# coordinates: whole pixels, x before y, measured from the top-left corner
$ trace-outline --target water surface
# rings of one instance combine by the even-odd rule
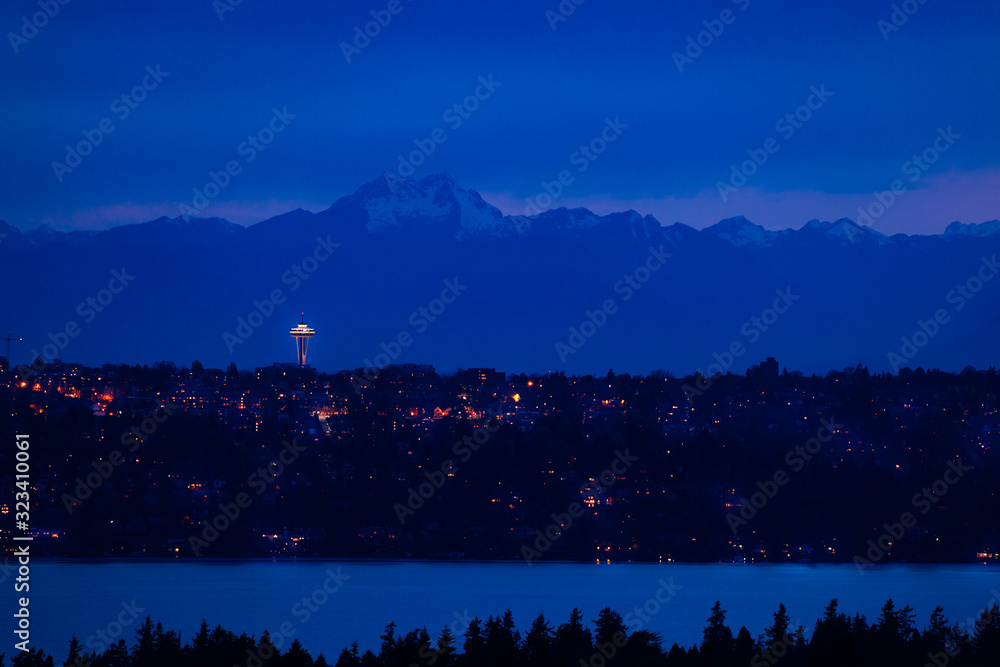
[[[841,610],[874,619],[887,598],[916,609],[918,627],[924,627],[934,605],[942,605],[953,624],[979,611],[994,597],[1000,602],[1000,567],[970,565],[882,566],[860,574],[852,565],[621,564],[454,562],[290,561],[198,561],[35,561],[31,568],[32,643],[61,658],[73,632],[90,650],[103,648],[102,631],[113,640],[122,635],[131,644],[138,621],[132,621],[131,603],[168,629],[180,630],[185,643],[196,632],[202,619],[235,631],[258,635],[267,628],[277,642],[283,626],[290,639],[297,636],[314,656],[322,651],[331,662],[354,640],[376,652],[384,625],[394,620],[402,633],[425,625],[434,637],[446,624],[461,635],[470,616],[486,617],[510,609],[522,633],[541,611],[553,626],[566,621],[573,607],[580,607],[589,623],[605,605],[619,611],[636,630],[640,625],[662,634],[666,649],[675,641],[687,646],[699,641],[712,604],[720,599],[734,633],[745,624],[755,637],[764,631],[780,601],[786,605],[791,619],[810,630],[830,598],[839,597]],[[340,571],[342,586],[329,579]]]

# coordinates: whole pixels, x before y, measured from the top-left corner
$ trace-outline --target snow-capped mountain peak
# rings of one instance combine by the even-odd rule
[[[705,232],[727,241],[736,247],[752,246],[757,247],[769,247],[781,236],[791,230],[775,231],[767,230],[763,227],[753,223],[743,216],[739,216],[723,220],[705,229]]]
[[[456,238],[475,237],[496,237],[509,235],[512,231],[512,226],[497,208],[485,202],[476,191],[462,188],[448,175],[436,174],[420,179],[398,179],[391,176],[373,181],[360,188],[352,198],[364,209],[368,216],[367,231],[375,232],[420,221],[445,224],[454,231]]]

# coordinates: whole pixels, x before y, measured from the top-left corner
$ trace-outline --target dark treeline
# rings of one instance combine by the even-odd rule
[[[599,612],[592,629],[585,624],[582,612],[575,608],[566,622],[554,627],[540,614],[523,636],[516,628],[510,611],[483,621],[475,617],[459,638],[447,626],[434,639],[425,627],[398,635],[394,622],[386,626],[378,652],[360,650],[356,642],[342,651],[334,667],[624,667],[641,666],[688,667],[770,667],[868,667],[914,666],[993,667],[1000,662],[1000,609],[996,605],[961,623],[949,624],[941,607],[934,608],[926,628],[918,630],[911,607],[898,608],[889,599],[873,623],[858,613],[852,617],[840,611],[834,598],[817,621],[808,640],[805,627],[793,627],[783,604],[773,615],[773,622],[756,640],[744,626],[735,635],[726,622],[726,612],[717,601],[706,622],[700,644],[685,648],[675,643],[667,650],[661,634],[644,629],[630,632],[621,615],[607,607]],[[174,667],[180,665],[196,667],[326,667],[329,663],[321,654],[313,658],[296,638],[287,647],[264,631],[259,640],[244,633],[238,635],[219,626],[212,631],[204,620],[197,635],[184,645],[178,632],[167,631],[147,617],[129,647],[123,638],[102,653],[85,653],[77,637],[72,638],[66,659],[58,663],[38,649],[16,655],[12,666],[51,667]]]

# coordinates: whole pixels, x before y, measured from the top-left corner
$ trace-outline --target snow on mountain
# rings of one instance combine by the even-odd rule
[[[635,239],[648,238],[667,229],[651,215],[643,216],[632,210],[600,216],[587,209],[559,207],[530,216],[518,215],[504,216],[500,210],[487,202],[474,190],[463,188],[449,175],[433,174],[419,179],[383,177],[362,185],[354,194],[343,197],[329,209],[317,214],[299,209],[251,226],[256,233],[265,228],[275,233],[282,232],[290,226],[344,224],[361,232],[373,233],[396,229],[419,233],[446,234],[455,239],[499,239],[513,236],[585,231],[600,228],[612,233],[627,231]],[[244,231],[244,227],[219,218],[161,218],[147,222],[120,226],[104,231],[84,230],[65,233],[44,225],[25,233],[6,225],[0,228],[9,249],[47,246],[58,242],[76,246],[94,243],[102,246],[126,243],[226,243],[227,239]],[[726,219],[702,230],[700,234],[713,236],[740,249],[767,249],[793,241],[823,238],[845,245],[861,243],[878,246],[905,241],[909,236],[898,234],[890,238],[878,231],[845,218],[833,222],[812,220],[798,229],[769,230],[741,216]],[[1000,219],[978,224],[950,223],[943,235],[947,237],[986,237],[1000,234]],[[676,231],[678,243],[695,231],[684,226]]]
[[[644,216],[633,210],[629,210],[622,213],[614,213],[603,217],[602,222],[606,221],[613,225],[628,226],[630,229],[633,237],[639,239],[647,238],[660,231],[663,227],[659,221],[651,215]]]
[[[472,237],[501,237],[513,233],[511,222],[505,219],[499,209],[485,202],[477,191],[463,189],[448,175],[430,175],[418,181],[413,179],[398,180],[378,179],[363,186],[351,198],[368,213],[367,232],[381,231],[393,227],[401,227],[414,222],[451,223],[457,238]]]
[[[28,231],[25,236],[37,242],[44,242],[52,238],[62,234],[46,224],[43,224],[38,227]]]
[[[560,207],[529,216],[508,216],[507,220],[512,228],[523,234],[530,235],[549,234],[556,233],[571,234],[587,232],[591,230],[602,230],[613,235],[628,233],[633,239],[647,239],[656,234],[662,233],[663,227],[652,215],[643,216],[634,210],[612,213],[603,216],[596,214],[585,208],[570,208]]]
[[[851,245],[860,241],[883,245],[890,242],[888,237],[866,225],[860,226],[848,218],[844,218],[831,222],[827,221],[811,220],[798,231],[800,232],[809,230],[822,233],[829,238]]]
[[[832,222],[813,219],[797,230],[787,229],[777,231],[769,230],[748,220],[742,216],[725,219],[704,229],[703,233],[711,234],[730,243],[737,248],[770,248],[780,240],[790,240],[794,238],[819,235],[846,245],[852,245],[859,242],[873,243],[877,245],[884,245],[890,241],[887,236],[867,226],[860,226],[850,219],[844,218]]]
[[[779,237],[792,233],[792,230],[773,231],[767,230],[761,226],[753,223],[741,215],[723,220],[703,230],[706,233],[711,234],[729,242],[736,247],[752,246],[757,247],[771,247]]]
[[[19,229],[10,225],[4,221],[0,219],[0,245],[6,244],[6,248],[19,247],[25,243],[23,235]]]
[[[994,220],[977,224],[973,223],[966,224],[956,221],[949,224],[944,233],[944,236],[961,236],[984,237],[1000,234],[1000,220]]]
[[[317,339],[317,367],[332,370],[360,364],[419,307],[440,291],[444,277],[475,286],[429,330],[406,361],[433,363],[446,369],[482,364],[514,371],[563,370],[570,372],[662,368],[685,372],[704,367],[742,331],[749,318],[774,302],[776,288],[802,297],[733,369],[776,354],[791,368],[822,372],[862,362],[880,370],[894,367],[886,352],[899,349],[900,339],[942,305],[941,297],[1000,249],[997,223],[951,226],[945,236],[886,236],[848,220],[812,221],[795,230],[770,231],[739,217],[699,231],[681,223],[665,226],[632,210],[603,216],[581,208],[557,208],[530,217],[506,216],[446,175],[408,181],[372,181],[321,212],[293,211],[242,229],[221,219],[162,219],[101,231],[55,232],[37,229],[31,238],[0,221],[0,278],[19,287],[8,295],[8,310],[19,317],[18,332],[37,347],[48,342],[50,332],[63,325],[80,299],[107,284],[109,268],[142,264],[143,274],[121,303],[107,309],[71,347],[68,358],[96,364],[111,359],[128,363],[199,359],[224,368],[233,359],[241,368],[268,363],[288,353],[285,327],[301,308],[315,313],[317,330],[330,332],[327,344]],[[986,367],[997,363],[996,330],[1000,291],[986,290],[909,363],[926,368]],[[220,343],[217,332],[232,331],[262,297],[285,283],[278,279],[319,240],[340,243],[344,248],[308,280],[276,319],[234,351]],[[564,361],[553,350],[553,341],[563,340],[586,313],[611,298],[624,305],[617,284],[647,257],[648,247],[672,254],[601,334]],[[371,257],[384,257],[391,271],[374,270]]]
[[[513,219],[521,221],[523,231],[536,233],[557,230],[579,230],[593,228],[601,223],[601,217],[584,208],[577,208],[569,209],[565,207],[559,207],[529,216],[517,216]]]

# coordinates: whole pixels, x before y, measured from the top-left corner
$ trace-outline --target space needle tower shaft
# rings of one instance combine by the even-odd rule
[[[315,335],[315,330],[307,326],[304,320],[304,313],[302,313],[302,321],[295,327],[291,329],[290,334],[295,340],[297,352],[297,360],[299,365],[304,367],[306,364],[306,358],[309,339]]]

